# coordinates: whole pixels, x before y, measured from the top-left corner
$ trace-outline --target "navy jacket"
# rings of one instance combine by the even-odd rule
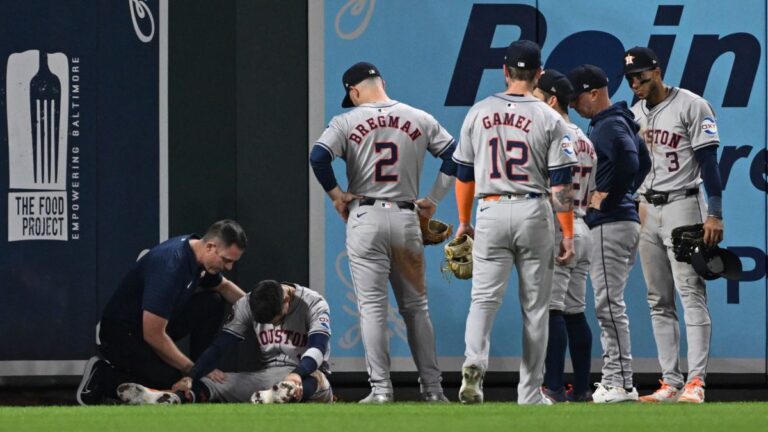
[[[602,202],[600,210],[589,208],[584,220],[590,228],[606,223],[621,221],[632,221],[640,223],[633,196],[650,169],[651,160],[646,146],[638,134],[639,126],[634,120],[634,116],[627,106],[626,102],[621,101],[600,112],[591,119],[589,137],[595,148],[597,156],[596,191],[609,193]]]

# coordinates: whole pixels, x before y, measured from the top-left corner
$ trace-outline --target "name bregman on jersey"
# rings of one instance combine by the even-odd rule
[[[654,145],[660,145],[675,149],[677,148],[683,135],[660,129],[646,129],[642,135],[647,145],[653,144]]]
[[[263,346],[274,344],[283,344],[292,345],[296,347],[305,347],[308,342],[308,338],[307,334],[289,330],[285,330],[277,328],[259,331],[258,340],[260,345]]]
[[[360,144],[365,136],[373,130],[380,128],[388,128],[399,129],[409,136],[413,140],[415,140],[423,134],[417,127],[411,132],[412,123],[407,120],[400,127],[400,117],[388,115],[386,116],[378,116],[369,118],[354,127],[354,128],[358,133],[353,133],[349,136],[349,140],[354,142]]]
[[[491,116],[486,116],[482,118],[482,123],[486,130],[496,126],[507,126],[516,128],[530,134],[530,128],[532,121],[521,115],[517,115],[514,113],[495,113]]]

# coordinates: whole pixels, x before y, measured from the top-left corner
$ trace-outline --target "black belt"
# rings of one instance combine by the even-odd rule
[[[666,204],[670,201],[670,194],[684,196],[686,197],[691,196],[698,195],[700,189],[696,188],[687,189],[678,191],[661,191],[649,190],[645,193],[643,195],[648,203],[652,204],[655,206]]]
[[[375,204],[377,200],[381,201],[390,202],[396,205],[401,209],[414,210],[416,205],[412,202],[406,201],[390,201],[381,199],[373,198],[366,197],[359,200],[359,206],[371,206]]]

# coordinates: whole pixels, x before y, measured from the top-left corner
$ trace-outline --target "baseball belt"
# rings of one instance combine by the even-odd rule
[[[359,200],[359,206],[373,206],[377,201],[384,202],[390,202],[396,206],[401,209],[414,210],[416,205],[412,202],[404,201],[395,201],[381,200],[376,198],[364,197]]]
[[[675,191],[661,191],[649,190],[642,195],[647,202],[655,206],[662,205],[677,200],[677,199],[691,196],[698,195],[699,191],[698,187],[694,188]]]
[[[493,201],[508,200],[513,201],[520,200],[535,199],[539,198],[543,195],[539,193],[529,193],[525,194],[510,194],[490,195],[486,195],[480,198],[485,201]]]

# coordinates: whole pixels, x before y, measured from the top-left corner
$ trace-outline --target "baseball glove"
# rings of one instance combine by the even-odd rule
[[[291,381],[286,380],[274,385],[271,389],[254,392],[251,397],[251,402],[255,404],[289,403],[295,400],[296,389],[298,388],[297,384]]]
[[[473,264],[472,255],[473,239],[466,234],[452,240],[444,246],[445,257],[446,261],[442,269],[444,274],[452,274],[459,279],[468,279],[472,277],[472,270]]]
[[[420,216],[420,226],[424,245],[433,245],[443,243],[452,233],[453,226],[436,219],[428,219]]]
[[[673,252],[676,260],[682,262],[691,263],[692,254],[698,250],[707,249],[703,239],[704,233],[703,224],[696,224],[677,227],[672,230],[671,234],[673,246]]]

